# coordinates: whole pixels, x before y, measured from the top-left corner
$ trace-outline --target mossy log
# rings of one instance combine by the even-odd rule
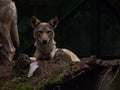
[[[95,57],[82,58],[80,62],[73,62],[69,59],[71,58],[63,52],[61,51],[59,51],[56,55],[54,59],[49,61],[39,61],[39,68],[35,71],[33,76],[29,78],[27,76],[29,68],[29,64],[32,63],[29,61],[29,57],[27,55],[23,55],[19,57],[19,60],[15,63],[17,63],[16,66],[9,77],[2,83],[1,84],[0,90],[69,90],[67,89],[72,90],[119,90],[120,86],[118,86],[113,89],[106,87],[110,85],[105,81],[109,81],[109,84],[114,86],[113,82],[120,83],[120,80],[116,82],[115,78],[120,78],[120,77],[117,76],[117,74],[120,74],[119,71],[120,60],[119,59],[113,60],[109,60],[105,61],[98,59]],[[107,83],[107,85],[105,86],[102,84]],[[110,80],[107,80],[108,79]],[[116,88],[118,89],[115,89]]]

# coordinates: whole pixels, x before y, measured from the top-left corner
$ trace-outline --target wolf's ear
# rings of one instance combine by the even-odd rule
[[[53,26],[51,27],[56,28],[59,20],[58,21],[58,17],[55,17],[48,22],[50,26]]]
[[[32,16],[31,21],[33,29],[35,29],[40,23],[40,21],[34,16]]]

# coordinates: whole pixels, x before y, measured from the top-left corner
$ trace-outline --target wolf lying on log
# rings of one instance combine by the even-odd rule
[[[67,49],[60,49],[56,47],[56,42],[54,41],[54,37],[55,35],[54,30],[57,26],[58,22],[58,18],[56,17],[55,17],[48,22],[40,22],[34,15],[31,19],[33,29],[34,29],[33,35],[35,40],[35,44],[34,44],[36,48],[36,50],[34,54],[34,57],[32,57],[36,60],[30,64],[30,68],[29,70],[28,77],[32,76],[32,75],[37,68],[39,67],[38,62],[38,60],[42,61],[40,60],[47,61],[45,60],[51,61],[49,60],[54,60],[54,58],[56,54],[57,51],[61,50],[71,58],[70,60],[74,62],[80,62],[80,60],[77,56],[76,54],[75,54],[71,51]]]
[[[35,44],[34,44],[36,48],[36,50],[34,54],[34,57],[38,60],[50,60],[54,58],[55,54],[59,48],[56,47],[56,42],[54,41],[54,37],[55,35],[54,30],[57,26],[58,22],[59,21],[57,17],[55,17],[48,22],[40,22],[34,15],[31,19],[33,29],[34,29],[33,35],[35,40]],[[67,49],[62,49],[64,52],[70,56],[72,61],[74,62],[78,62],[81,60],[76,56],[78,55],[76,55],[71,51]]]

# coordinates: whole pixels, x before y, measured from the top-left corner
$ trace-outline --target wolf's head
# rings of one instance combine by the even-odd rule
[[[40,43],[45,45],[45,44],[49,43],[53,38],[54,40],[54,30],[57,26],[58,22],[58,18],[56,17],[55,17],[48,22],[40,22],[34,15],[31,19],[33,30],[34,28],[34,38],[40,42]]]

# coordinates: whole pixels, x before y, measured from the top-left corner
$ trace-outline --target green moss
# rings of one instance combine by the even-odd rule
[[[32,87],[32,85],[28,82],[24,82],[26,83],[21,83],[17,85],[16,86],[14,89],[15,90],[33,90]]]
[[[9,77],[8,78],[9,81],[20,75],[21,71],[21,69],[19,68],[14,68],[11,73]]]
[[[64,69],[63,67],[61,68],[60,68],[54,71],[52,75],[46,80],[41,83],[40,84],[40,88],[39,86],[37,90],[44,90],[48,87],[54,84],[60,83],[61,82],[59,82],[61,77],[60,74],[62,74]],[[57,82],[58,83],[56,83],[56,82]]]
[[[17,83],[19,84],[15,83],[7,82],[7,84],[2,87],[1,88],[0,90],[33,90],[32,87],[32,86],[29,82],[21,83]]]

